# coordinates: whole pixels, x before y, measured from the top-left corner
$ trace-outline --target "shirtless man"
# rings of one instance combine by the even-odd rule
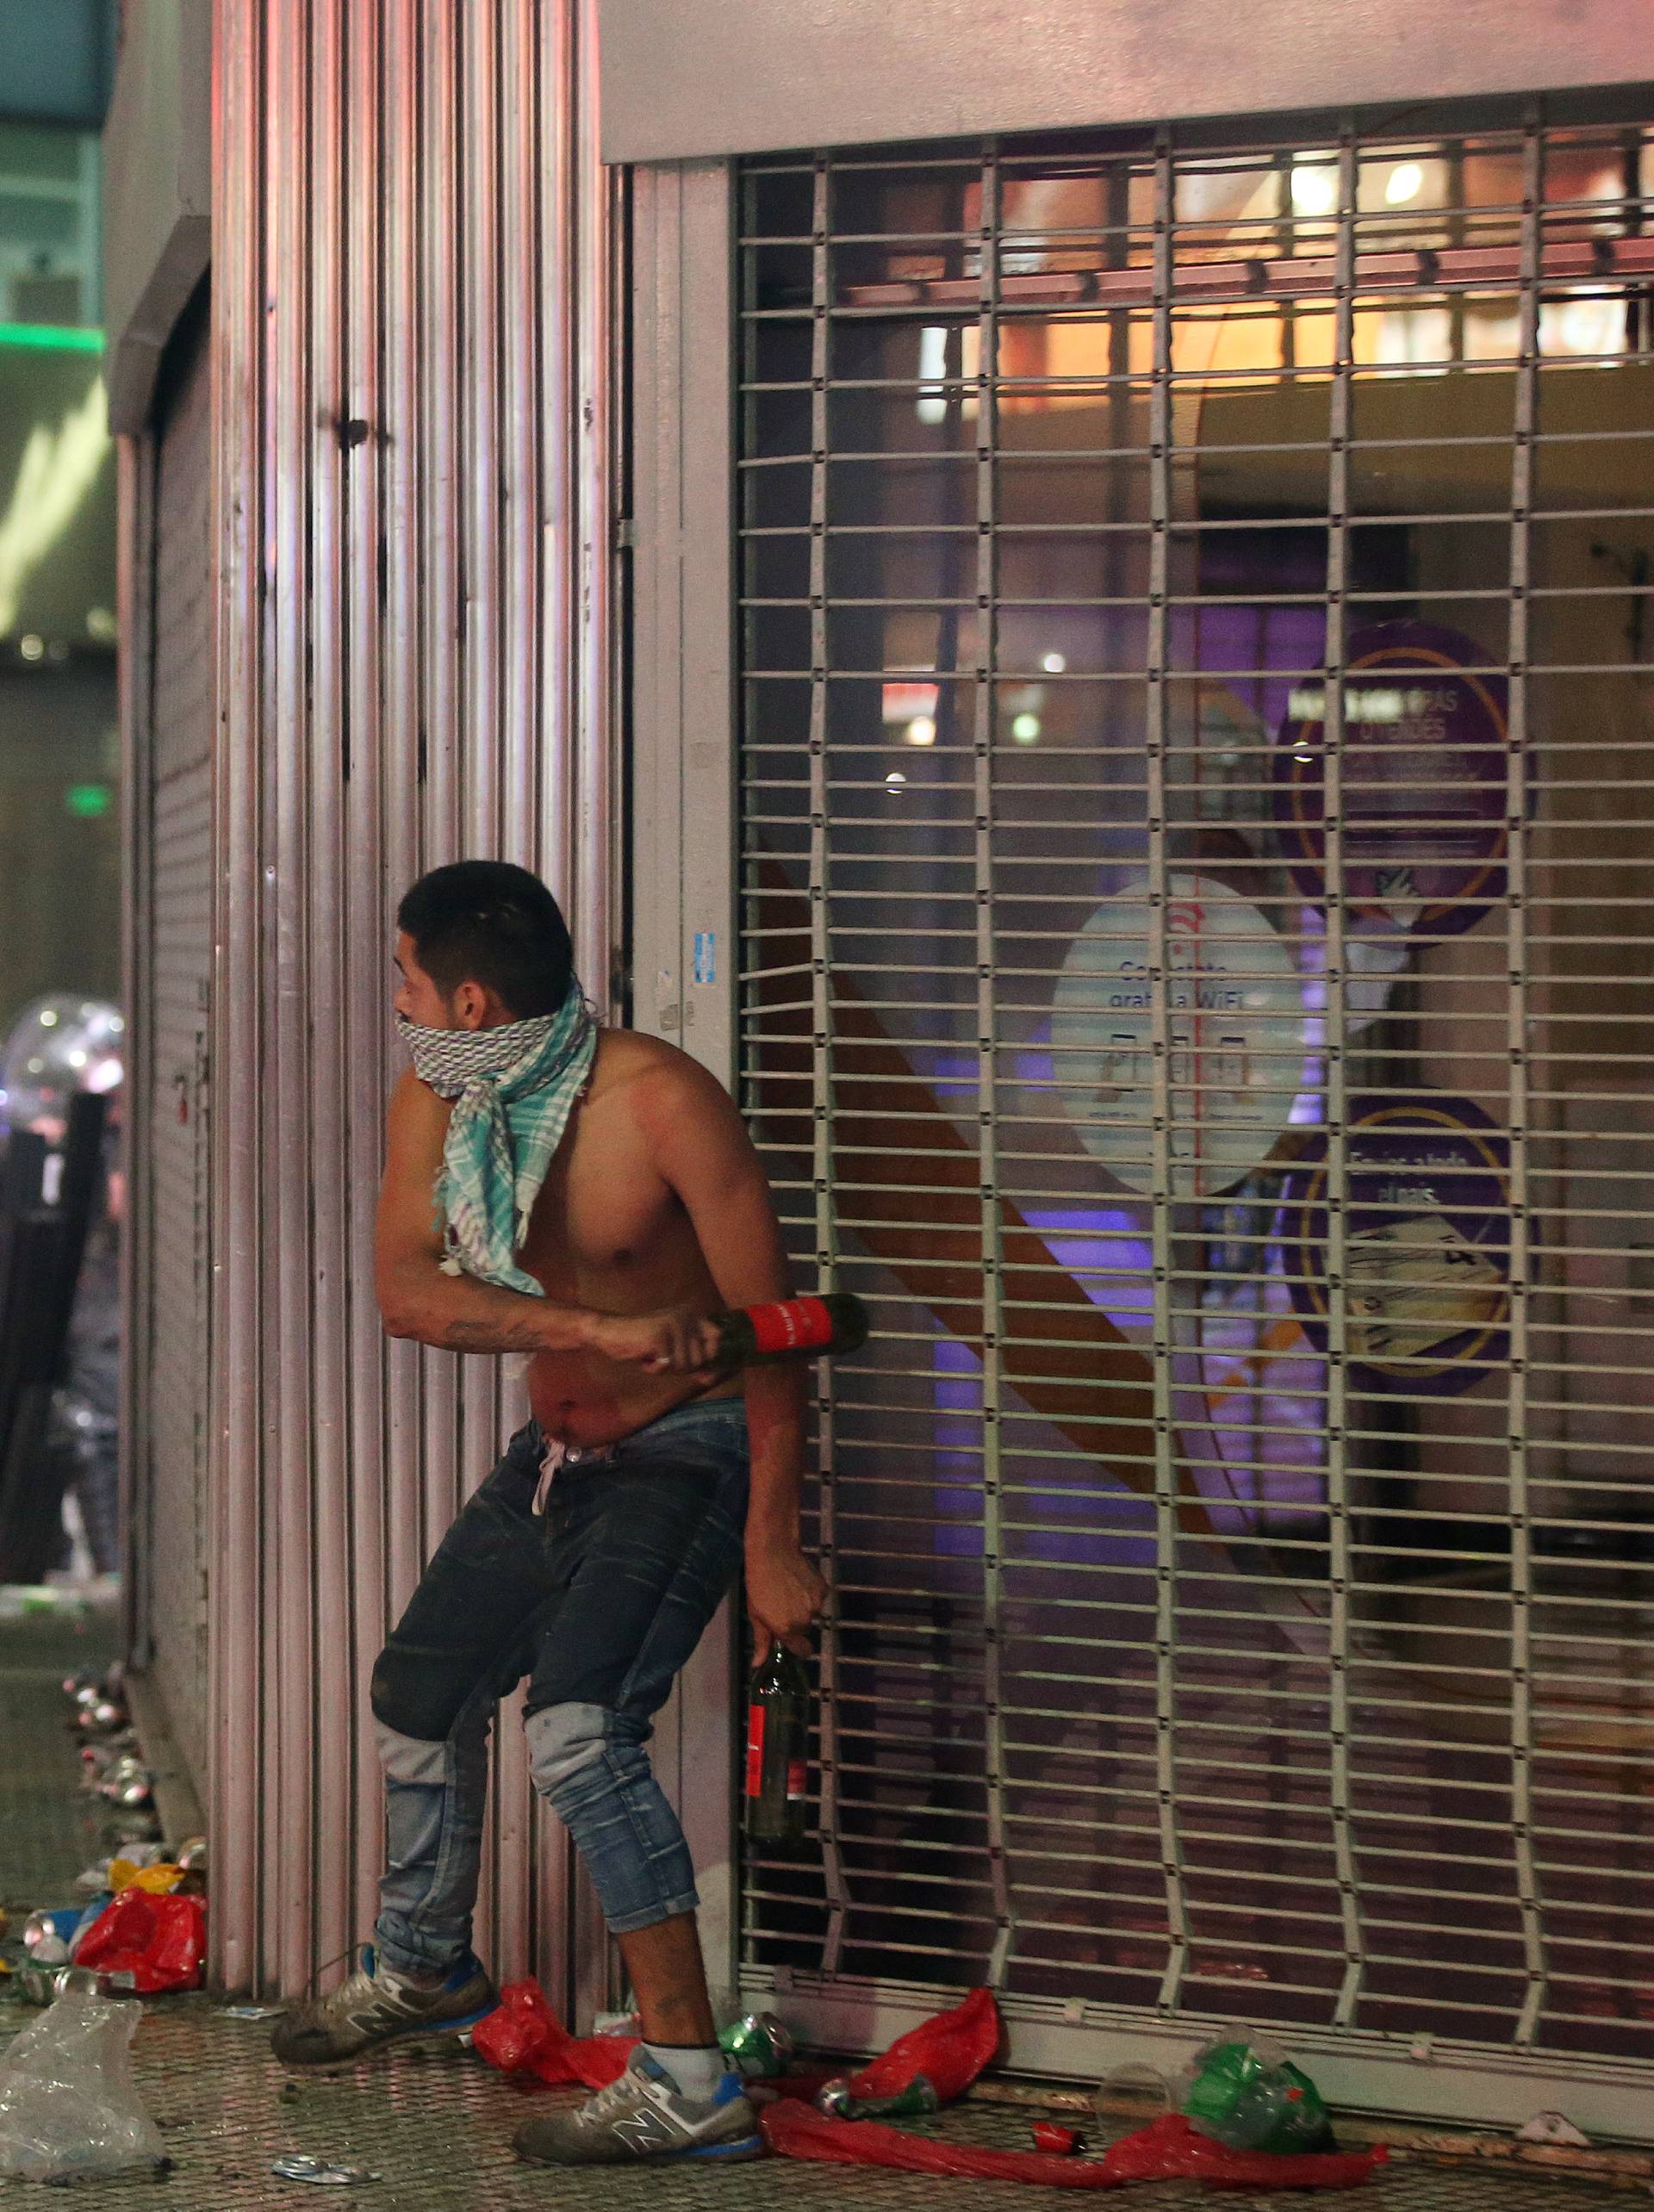
[[[372,1700],[387,1784],[389,1852],[375,1941],[343,1986],[277,2025],[273,2048],[289,2066],[339,2065],[405,2039],[455,2036],[496,2002],[470,1946],[493,1709],[525,1674],[532,1774],[585,1857],[635,1991],[645,2039],[628,2073],[577,2111],[529,2122],[515,2139],[519,2155],[544,2163],[622,2159],[641,2154],[739,2159],[760,2147],[752,2109],[718,2047],[696,1929],[693,1875],[681,1828],[647,1762],[652,1719],[742,1565],[755,1636],[801,1649],[826,1593],[799,1543],[804,1384],[783,1366],[718,1377],[710,1314],[787,1296],[787,1264],[765,1178],[737,1111],[718,1082],[675,1047],[631,1032],[594,1028],[578,993],[566,926],[549,891],[524,870],[465,861],[422,878],[399,910],[397,1014],[415,1062],[392,1097],[376,1240],[377,1296],[390,1333],[457,1351],[527,1354],[532,1420],[445,1536],[374,1671]],[[522,1227],[519,1207],[538,1163],[544,1175]]]

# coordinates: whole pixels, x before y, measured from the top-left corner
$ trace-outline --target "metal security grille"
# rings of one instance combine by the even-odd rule
[[[1654,525],[1651,134],[1638,123],[1527,115],[1398,136],[1334,117],[1265,144],[1242,129],[825,154],[749,165],[741,196],[742,1084],[805,1280],[831,1276],[872,1302],[876,1343],[820,1383],[817,1529],[837,1594],[821,1661],[818,1830],[805,1857],[746,1869],[744,1972],[854,2026],[884,2000],[990,1980],[1040,2061],[1093,2068],[1100,2029],[1244,2016],[1352,2060],[1342,2094],[1474,2109],[1550,2054],[1597,2074],[1629,2130],[1654,2075],[1654,1758],[1649,1457],[1654,911],[1649,593]],[[1451,2049],[1464,2070],[1446,2091],[1424,2061]]]

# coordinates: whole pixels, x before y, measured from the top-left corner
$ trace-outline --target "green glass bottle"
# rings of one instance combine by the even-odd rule
[[[797,1849],[805,1838],[807,1817],[807,1736],[810,1689],[804,1662],[776,1639],[755,1669],[750,1682],[745,1780],[745,1830],[749,1845],[767,1853]]]

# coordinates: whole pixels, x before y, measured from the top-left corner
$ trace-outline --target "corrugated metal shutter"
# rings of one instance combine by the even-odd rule
[[[608,690],[610,183],[595,157],[595,3],[257,2],[216,17],[215,199],[214,328],[220,594],[215,1048],[215,1411],[213,1463],[214,1970],[230,1986],[296,1994],[332,1973],[372,1927],[384,1854],[382,1793],[368,1695],[372,1662],[439,1540],[524,1410],[506,1364],[386,1340],[374,1292],[372,1242],[387,1096],[407,1059],[389,1018],[395,907],[421,869],[463,856],[498,855],[540,870],[565,904],[587,988],[605,1004],[612,969]],[[530,1787],[523,1731],[508,1707],[499,1727],[476,1942],[501,1979],[536,1972],[562,2009],[606,1995],[607,1954],[562,1830]]]
[[[146,1036],[151,1114],[140,1136],[147,1149],[148,1238],[146,1439],[141,1473],[150,1537],[146,1565],[147,1635],[155,1676],[178,1745],[204,1787],[208,1736],[207,1640],[207,1450],[211,1357],[208,1215],[208,994],[213,941],[212,749],[214,625],[210,581],[210,376],[204,316],[196,316],[192,340],[171,364],[175,376],[157,432],[153,580],[154,635],[150,809],[152,934],[147,946]]]
[[[867,1294],[880,1331],[871,1355],[823,1380],[817,1513],[837,1595],[821,1660],[818,1844],[804,1863],[748,1867],[745,1973],[848,2040],[967,1983],[999,1988],[1024,2061],[1096,2073],[1114,2047],[1170,2050],[1235,2015],[1290,2030],[1343,2097],[1427,2110],[1527,2111],[1546,2081],[1630,2131],[1654,2110],[1654,1726],[1647,1650],[1651,1000],[1649,607],[1654,456],[1646,129],[1495,115],[1450,136],[1325,118],[1290,138],[1232,130],[849,152],[750,165],[742,214],[743,1080],[803,1270]]]

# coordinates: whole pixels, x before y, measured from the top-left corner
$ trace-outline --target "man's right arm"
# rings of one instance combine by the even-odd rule
[[[434,1194],[451,1109],[409,1072],[396,1084],[388,1114],[386,1164],[376,1215],[375,1285],[387,1333],[457,1352],[533,1352],[586,1348],[592,1314],[443,1269],[444,1246],[435,1213]]]
[[[640,1316],[612,1316],[446,1271],[434,1200],[451,1109],[409,1072],[401,1078],[391,1098],[387,1123],[387,1155],[376,1227],[376,1286],[387,1333],[457,1352],[496,1353],[585,1351],[656,1370],[693,1371],[712,1358],[717,1337],[702,1318],[675,1311]]]

